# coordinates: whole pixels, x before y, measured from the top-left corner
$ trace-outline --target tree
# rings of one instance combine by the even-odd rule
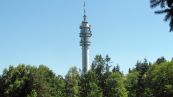
[[[129,97],[149,97],[145,95],[149,94],[147,93],[149,92],[147,86],[146,72],[148,71],[151,65],[151,63],[149,63],[145,58],[143,62],[137,61],[136,66],[132,71],[131,69],[129,73],[126,77],[126,81],[125,84],[126,82],[126,87],[129,92]]]
[[[151,8],[154,8],[160,5],[161,9],[162,10],[155,11],[156,14],[159,14],[166,13],[166,15],[164,19],[164,21],[168,21],[169,19],[170,23],[169,24],[170,28],[170,32],[173,31],[173,0],[150,0],[150,4]]]
[[[135,71],[128,73],[128,75],[126,77],[125,84],[126,88],[128,91],[128,97],[137,97],[136,93],[138,88],[138,84],[137,86],[138,82],[138,79],[139,73],[140,72]]]
[[[40,65],[38,68],[33,66],[21,64],[16,67],[11,66],[7,69],[5,69],[0,80],[0,86],[4,87],[2,88],[0,88],[0,96],[3,97],[65,97],[63,94],[64,80],[60,77],[56,77],[55,75],[50,69],[43,65]]]
[[[103,57],[101,56],[103,55],[96,55],[93,62],[92,63],[92,69],[91,70],[95,72],[98,80],[99,82],[98,81],[98,86],[102,89],[103,95],[104,97],[106,92],[105,87],[105,82],[108,77],[111,73],[109,70],[111,66],[110,63],[111,63],[111,59],[107,54],[105,58]]]
[[[166,60],[164,57],[160,57],[162,58],[158,58],[156,61],[156,64],[160,64],[167,61]]]
[[[149,82],[149,87],[152,92],[152,95],[155,97],[172,97],[173,93],[173,74],[172,76],[173,72],[173,62],[165,62],[163,63],[162,63],[158,65],[155,64],[147,73],[148,77],[147,75],[147,79],[149,79],[148,84]]]
[[[35,70],[37,71],[33,72],[34,81],[33,79],[34,83],[34,89],[36,89],[37,94],[38,92],[38,97],[64,97],[64,92],[63,94],[65,87],[65,82],[61,76],[57,76],[47,67],[43,65],[41,65]]]
[[[126,89],[124,83],[122,75],[118,72],[115,72],[111,73],[111,74],[106,80],[106,88],[104,88],[108,91],[107,92],[105,96],[106,97],[128,97]]]
[[[64,78],[60,75],[59,75],[55,77],[52,83],[52,87],[55,87],[53,88],[54,94],[54,96],[52,97],[65,97],[65,82]]]
[[[109,70],[111,66],[110,67],[111,59],[107,54],[104,60],[105,60],[106,70],[106,72],[109,72]]]
[[[44,65],[40,65],[39,67],[30,66],[30,65],[21,64],[16,67],[11,66],[3,71],[2,75],[0,75],[0,97],[128,97],[172,97],[173,93],[173,60],[168,61],[163,57],[157,59],[155,63],[152,64],[145,59],[143,62],[137,61],[135,68],[129,70],[129,72],[125,77],[120,71],[119,65],[115,66],[111,72],[109,69],[111,61],[108,56],[104,57],[97,55],[92,64],[92,69],[85,74],[80,74],[76,67],[70,68],[67,74],[64,79],[62,75],[55,75],[54,72]]]
[[[4,84],[2,78],[0,74],[0,97],[4,97],[3,96]]]
[[[98,85],[99,80],[98,82],[98,80],[95,72],[91,70],[92,71],[90,71],[86,74],[81,75],[80,86],[81,87],[80,92],[81,95],[79,96],[84,97],[102,97],[102,93],[101,89]]]
[[[92,63],[92,68],[91,69],[95,71],[99,76],[100,74],[100,76],[106,72],[106,66],[104,58],[103,59],[102,55],[96,55],[93,62]]]
[[[120,71],[120,67],[118,63],[117,65],[113,67],[112,72],[117,72],[123,75],[124,74]]]
[[[27,97],[37,97],[37,92],[34,90],[32,90],[30,94],[27,94]]]
[[[29,94],[30,94],[32,90],[33,85],[32,81],[33,83],[33,79],[31,75],[25,66],[26,65],[19,65],[19,66],[15,68],[12,66],[10,66],[8,70],[6,68],[4,71],[2,75],[2,82],[3,88],[2,92],[4,93],[0,94],[4,96],[2,97],[26,97],[28,93]]]
[[[80,88],[79,84],[80,80],[80,76],[78,71],[76,67],[74,67],[70,68],[70,69],[65,77],[66,87],[65,85],[66,97],[79,97],[80,95]]]

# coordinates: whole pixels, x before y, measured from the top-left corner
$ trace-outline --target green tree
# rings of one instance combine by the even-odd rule
[[[65,82],[64,78],[60,75],[59,75],[55,77],[52,83],[52,87],[55,87],[53,89],[54,93],[53,97],[65,97]]]
[[[148,90],[147,86],[147,82],[146,75],[147,77],[146,73],[149,69],[151,65],[151,63],[149,63],[145,58],[143,62],[141,62],[137,61],[136,66],[133,70],[130,71],[126,78],[126,85],[127,89],[129,92],[129,97],[149,97],[147,96],[150,91]]]
[[[112,70],[112,72],[120,72],[120,67],[117,63],[117,66],[114,66]]]
[[[0,86],[4,87],[0,89],[1,94],[1,97],[64,97],[64,96],[60,94],[63,94],[63,87],[65,87],[64,83],[62,79],[58,79],[61,77],[56,77],[55,75],[50,69],[43,65],[40,65],[37,69],[37,67],[21,64],[16,67],[11,66],[7,69],[5,69],[2,75],[0,82]]]
[[[34,90],[32,90],[30,94],[27,94],[27,97],[37,97],[37,92]]]
[[[31,93],[33,85],[32,86],[32,81],[33,79],[31,75],[25,66],[26,65],[20,65],[16,68],[15,68],[12,66],[10,66],[8,70],[6,68],[4,71],[2,75],[2,82],[3,88],[2,92],[4,93],[2,93],[3,97],[26,97],[27,95],[27,94]]]
[[[96,55],[93,62],[92,63],[92,71],[93,69],[96,73],[97,74],[100,76],[104,74],[106,71],[106,66],[104,58],[103,59],[102,55]]]
[[[152,63],[148,63],[146,58],[145,60],[144,58],[144,62],[140,63],[142,62],[138,62],[136,65],[136,69],[139,73],[138,77],[138,81],[137,85],[138,87],[136,92],[136,96],[139,97],[145,97],[145,95],[144,94],[149,91],[145,89],[147,89],[147,87],[146,83],[147,85],[146,80],[146,72],[148,71],[151,64]]]
[[[150,0],[150,4],[151,8],[154,8],[160,5],[161,9],[162,10],[155,11],[156,14],[160,14],[165,13],[166,15],[164,19],[164,21],[168,21],[169,19],[170,23],[169,24],[170,28],[170,32],[173,31],[173,0]]]
[[[80,91],[81,97],[102,97],[102,93],[101,89],[98,85],[98,81],[99,82],[97,78],[96,73],[92,71],[89,71],[87,74],[81,75],[80,85],[81,87]]]
[[[104,68],[106,68],[106,72],[109,72],[110,70],[111,64],[110,66],[111,60],[111,59],[107,54],[105,58],[106,59],[104,59],[106,67]]]
[[[3,94],[4,90],[4,85],[3,80],[0,74],[0,97],[3,97],[4,92]]]
[[[80,85],[79,87],[80,81],[80,76],[78,71],[76,67],[74,67],[70,68],[70,69],[65,77],[66,87],[65,85],[66,97],[79,97],[80,95]]]
[[[173,93],[173,74],[172,76],[173,72],[173,62],[164,62],[158,65],[155,64],[147,73],[148,76],[147,77],[149,80],[149,87],[151,91],[152,89],[153,96],[156,97],[172,97]]]
[[[162,58],[158,58],[156,61],[156,64],[160,64],[167,61],[166,60],[164,57],[160,57]]]
[[[109,97],[128,97],[128,94],[125,87],[124,82],[122,75],[118,72],[115,72],[111,73],[111,74],[106,80],[106,88],[105,88],[107,91],[106,95],[104,96]]]
[[[125,84],[126,88],[128,91],[128,97],[137,97],[136,92],[137,94],[138,84],[138,80],[139,72],[135,71],[128,73],[126,77]]]
[[[35,88],[38,96],[39,97],[62,97],[64,96],[63,91],[64,93],[65,83],[65,82],[61,76],[57,76],[47,67],[43,65],[40,65],[37,70],[33,72],[34,82],[34,90]]]
[[[118,63],[117,65],[113,67],[112,72],[117,72],[121,74],[123,77],[123,73],[120,71],[120,67]]]
[[[102,89],[103,95],[104,96],[106,95],[104,94],[108,91],[106,90],[105,89],[105,82],[108,77],[111,73],[109,70],[111,66],[110,63],[111,65],[111,59],[107,54],[105,58],[103,57],[101,56],[103,55],[96,55],[93,62],[92,63],[92,69],[91,70],[95,72],[98,80],[99,82],[98,81],[98,86]]]

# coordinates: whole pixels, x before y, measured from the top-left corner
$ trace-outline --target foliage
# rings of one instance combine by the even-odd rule
[[[133,70],[130,71],[126,78],[126,87],[129,92],[129,97],[148,97],[147,92],[148,94],[147,85],[146,72],[148,71],[151,65],[152,64],[148,62],[147,59],[143,59],[145,60],[143,62],[137,61],[136,66]]]
[[[98,82],[98,87],[100,87],[103,94],[103,96],[107,96],[106,95],[107,90],[105,89],[106,85],[105,87],[106,83],[106,80],[111,73],[110,74],[110,70],[111,64],[110,66],[111,60],[111,59],[107,54],[105,58],[103,57],[101,56],[103,55],[96,55],[96,57],[95,57],[93,62],[92,65],[92,69],[90,69],[94,72],[95,72]]]
[[[153,8],[157,7],[158,6],[162,7],[160,8],[162,9],[154,12],[157,14],[167,13],[166,14],[164,20],[165,21],[170,21],[169,25],[170,27],[170,32],[173,31],[173,0],[150,0],[150,4],[152,5],[149,5]]]
[[[27,97],[37,97],[37,92],[34,90],[32,90],[30,94],[27,94]]]
[[[101,89],[98,85],[98,82],[100,81],[98,81],[96,73],[93,71],[89,71],[87,74],[81,75],[81,79],[80,84],[81,88],[80,93],[81,91],[81,97],[102,97],[103,96],[102,93]]]
[[[111,73],[111,74],[106,80],[106,88],[105,89],[107,90],[106,95],[106,97],[127,97],[128,96],[127,93],[126,88],[125,88],[123,79],[122,75],[118,72],[115,72]]]
[[[59,78],[58,80],[51,70],[45,66],[41,65],[37,68],[33,66],[21,64],[16,67],[10,66],[9,69],[5,69],[2,75],[0,86],[3,86],[0,88],[2,88],[0,92],[1,96],[2,97],[62,97],[61,93],[60,93],[56,90],[60,90],[58,89],[61,88],[56,86],[61,86],[59,84],[62,84],[61,87],[62,85],[61,89],[63,87],[62,80],[61,83],[56,83],[61,81],[60,80]],[[61,96],[56,96],[56,95],[60,95]]]
[[[59,75],[55,75],[52,70],[42,64],[38,67],[23,64],[19,64],[17,67],[9,66],[9,68],[5,69],[0,77],[0,97],[128,97],[172,97],[173,93],[173,58],[171,61],[167,61],[164,57],[159,58],[153,63],[148,62],[145,58],[143,62],[139,61],[138,60],[134,68],[129,69],[129,73],[125,75],[120,71],[120,65],[113,66],[111,71],[111,58],[108,56],[102,57],[101,55],[97,55],[94,59],[91,70],[90,70],[85,74],[81,74],[76,67],[71,67],[65,77]]]
[[[79,72],[78,72],[76,67],[74,67],[70,68],[70,69],[65,77],[66,86],[65,87],[66,97],[79,97],[80,95],[80,93],[79,88],[80,90],[79,84],[79,80],[80,82],[79,77]]]
[[[155,65],[152,67],[153,68],[149,70],[147,76],[149,80],[149,85],[150,83],[149,87],[152,92],[154,97],[172,97],[173,93],[173,74],[172,76],[173,72],[173,62],[165,62],[163,63],[159,64],[161,65]]]
[[[126,88],[129,92],[128,93],[128,97],[138,97],[136,95],[138,87],[137,82],[138,84],[138,80],[139,72],[135,71],[134,71],[130,73],[126,76],[126,78],[125,82]]]

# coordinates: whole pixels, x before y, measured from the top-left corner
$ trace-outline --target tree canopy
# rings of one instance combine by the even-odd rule
[[[113,65],[109,56],[96,55],[92,64],[92,68],[86,74],[82,74],[78,68],[74,67],[70,68],[68,72],[65,76],[57,75],[54,72],[44,65],[40,65],[39,67],[31,66],[32,65],[19,64],[17,67],[11,66],[3,71],[2,75],[0,75],[0,97],[172,97],[173,93],[173,60],[169,61],[163,57],[159,58],[153,63],[147,61],[145,58],[144,61],[137,61],[135,67],[130,69],[128,74],[123,74],[120,70],[120,65]]]
[[[150,4],[151,8],[156,8],[154,7],[160,6],[161,10],[155,11],[156,14],[160,14],[165,13],[166,14],[164,20],[165,21],[169,21],[170,31],[170,32],[173,31],[173,0],[150,0]]]

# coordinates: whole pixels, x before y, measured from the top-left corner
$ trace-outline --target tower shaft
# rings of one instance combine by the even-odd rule
[[[84,16],[84,20],[81,25],[80,28],[81,30],[80,35],[81,41],[80,42],[80,46],[82,46],[82,72],[85,74],[89,69],[89,49],[90,43],[89,39],[91,36],[92,35],[90,30],[90,26],[86,20],[86,16]]]
[[[88,47],[82,47],[82,72],[85,73],[89,70],[89,51]]]

